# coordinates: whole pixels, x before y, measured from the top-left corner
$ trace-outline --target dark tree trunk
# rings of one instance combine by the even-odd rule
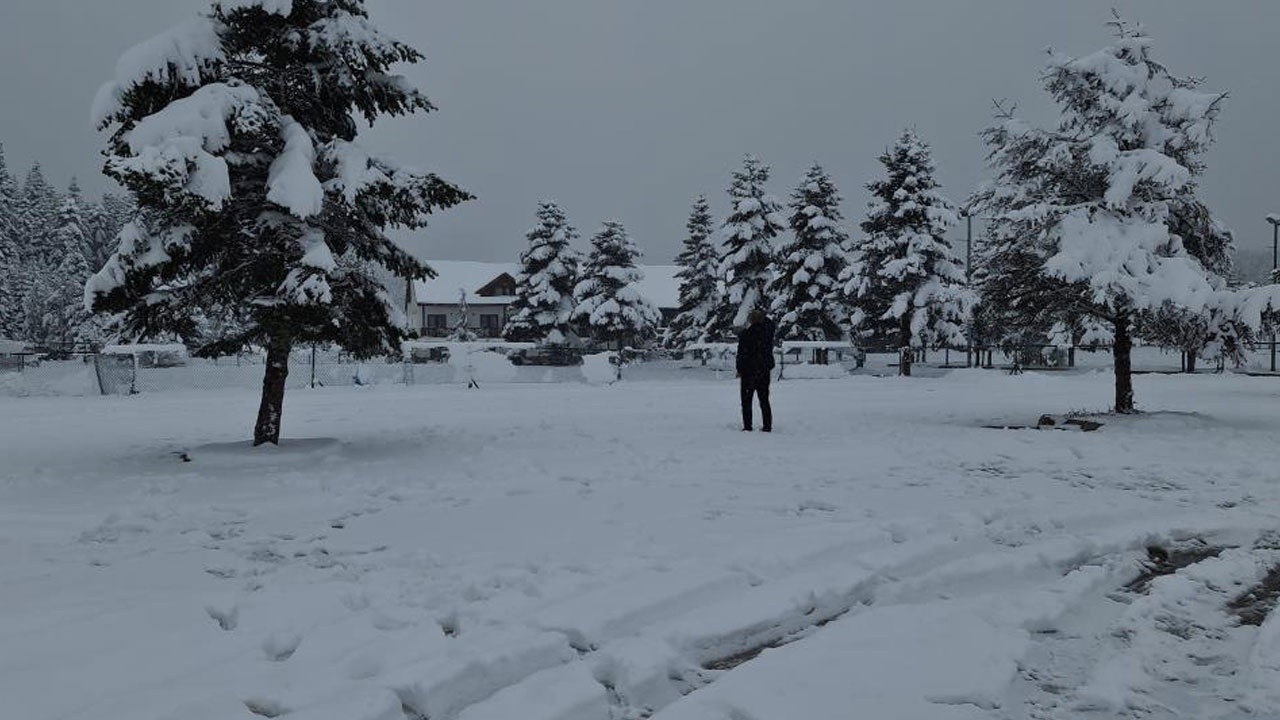
[[[899,367],[900,375],[906,377],[911,376],[913,353],[910,342],[910,314],[904,314],[901,320],[900,331],[900,348]]]
[[[1184,359],[1185,371],[1188,373],[1195,373],[1197,369],[1197,365],[1198,353],[1194,351],[1184,351],[1185,361]]]
[[[269,344],[260,407],[254,433],[254,447],[269,443],[278,445],[286,382],[288,374],[291,343],[288,339],[273,339]]]
[[[1134,412],[1134,396],[1132,382],[1132,339],[1130,335],[1129,318],[1128,313],[1121,313],[1114,322],[1114,345],[1113,349],[1114,359],[1115,389],[1115,412],[1123,414],[1128,414]]]

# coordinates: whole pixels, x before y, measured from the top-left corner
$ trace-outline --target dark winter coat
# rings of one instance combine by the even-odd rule
[[[767,320],[752,325],[742,332],[739,337],[736,365],[737,374],[745,378],[767,377],[775,366],[774,347],[775,324],[771,321]]]

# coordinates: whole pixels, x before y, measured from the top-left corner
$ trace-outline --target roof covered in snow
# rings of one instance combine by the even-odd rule
[[[504,273],[518,279],[520,268],[517,263],[499,263],[464,261],[427,261],[438,274],[435,279],[415,281],[413,294],[415,303],[434,305],[451,305],[459,303],[460,290],[466,290],[468,304],[507,303],[514,301],[509,297],[481,297],[476,293]],[[675,277],[679,266],[640,266],[645,278],[638,284],[641,294],[658,308],[674,308],[679,306],[679,279]]]
[[[476,293],[505,272],[517,279],[520,269],[518,263],[498,263],[463,261],[433,261],[426,263],[438,273],[434,279],[414,281],[413,296],[417,304],[458,304],[461,289],[466,291],[468,303],[509,303],[513,298],[503,297],[481,297]]]

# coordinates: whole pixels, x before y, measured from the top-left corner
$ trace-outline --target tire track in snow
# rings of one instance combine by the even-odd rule
[[[1266,688],[1278,678],[1267,666],[1280,667],[1280,647],[1258,650],[1267,636],[1260,629],[1240,623],[1232,614],[1231,601],[1242,589],[1255,585],[1280,562],[1280,550],[1273,537],[1216,552],[1200,552],[1197,561],[1141,584],[1134,582],[1138,567],[1098,590],[1070,610],[1054,633],[1042,635],[1021,663],[1019,676],[1011,685],[1004,720],[1047,720],[1083,714],[1098,718],[1145,717],[1157,719],[1267,717],[1280,715],[1280,696]]]
[[[951,537],[869,548],[840,562],[834,548],[815,554],[825,561],[812,568],[748,588],[733,598],[713,590],[719,600],[701,603],[684,614],[645,623],[615,622],[606,626],[626,628],[626,634],[608,641],[583,643],[588,634],[580,632],[572,641],[583,650],[576,663],[584,668],[559,671],[552,676],[535,676],[495,693],[495,702],[478,704],[458,718],[500,717],[499,708],[514,708],[534,697],[546,697],[548,683],[566,684],[565,677],[576,673],[594,678],[600,687],[587,688],[575,708],[589,707],[593,693],[603,698],[612,714],[598,717],[645,718],[712,684],[719,678],[756,658],[761,652],[801,641],[857,609],[913,602],[911,597],[938,591],[962,581],[978,583],[1015,566],[1031,584],[1062,576],[1110,548],[1082,547],[1080,542],[1063,539],[1056,547],[1049,543],[1018,548],[996,547],[983,535],[960,541]],[[525,712],[523,716],[554,720],[571,720],[590,716],[551,710],[547,713]]]

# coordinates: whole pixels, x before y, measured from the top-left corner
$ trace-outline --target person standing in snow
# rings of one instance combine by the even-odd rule
[[[743,431],[751,431],[753,427],[753,396],[758,396],[762,415],[762,432],[772,432],[772,412],[769,397],[769,389],[772,370],[775,366],[773,350],[774,346],[775,325],[762,310],[757,309],[750,312],[748,327],[740,334],[736,362],[737,376],[740,380]]]

